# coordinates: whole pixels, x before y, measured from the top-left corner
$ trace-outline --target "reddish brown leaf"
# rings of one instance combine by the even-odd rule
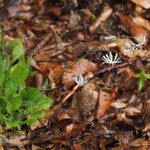
[[[99,94],[99,98],[97,112],[97,118],[101,118],[103,116],[109,111],[112,106],[111,105],[114,100],[114,99],[116,96],[118,88],[114,88],[111,93],[109,93],[101,89],[100,88]]]
[[[83,150],[83,147],[82,149],[81,144],[74,144],[72,150]]]
[[[148,39],[149,33],[146,29],[141,26],[138,25],[133,22],[131,18],[120,13],[118,15],[120,20],[123,25],[127,30],[128,31],[130,32],[132,36],[136,38],[137,42],[143,42],[143,38],[145,37],[145,42],[143,43],[147,43]]]
[[[62,82],[67,89],[73,85],[74,84],[73,77],[75,77],[81,75],[79,74],[84,75],[90,72],[94,72],[98,70],[98,68],[97,64],[94,63],[88,60],[83,58],[83,59],[80,60],[72,66],[71,65],[70,69],[67,70],[62,79]]]
[[[132,18],[134,23],[145,28],[146,29],[150,32],[150,21],[149,21],[145,19],[140,16],[137,15],[136,17]]]
[[[57,16],[61,16],[62,12],[60,8],[60,7],[53,6],[49,6],[47,9],[47,13],[51,14],[49,13],[51,13]]]

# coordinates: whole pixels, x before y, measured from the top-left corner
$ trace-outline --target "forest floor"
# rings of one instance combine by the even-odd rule
[[[37,74],[31,77],[27,80],[27,84],[31,86],[36,87],[47,94],[54,102],[53,106],[46,111],[44,116],[35,126],[24,127],[24,131],[25,135],[21,135],[16,131],[9,131],[0,134],[0,149],[7,150],[52,150],[142,150],[150,150],[150,86],[150,49],[149,45],[150,41],[150,4],[149,0],[77,0],[26,0],[14,3],[2,5],[3,1],[1,0],[0,3],[3,9],[0,13],[0,26],[4,32],[4,39],[7,43],[15,37],[19,37],[23,41],[25,48],[25,56],[33,58],[30,65],[32,70],[36,70]],[[2,135],[7,138],[7,142],[2,141]]]

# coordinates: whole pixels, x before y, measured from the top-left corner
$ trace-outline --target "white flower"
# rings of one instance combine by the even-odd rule
[[[128,49],[132,50],[132,51],[140,49],[142,49],[145,43],[145,37],[144,35],[142,42],[138,44],[136,44],[131,41],[129,42],[131,43],[124,43],[124,46]]]
[[[117,52],[113,58],[113,56],[110,50],[109,53],[110,54],[107,54],[103,56],[102,55],[102,59],[104,62],[105,63],[114,65],[113,64],[121,63],[123,61],[120,61],[120,57],[119,59]]]
[[[80,75],[76,77],[73,77],[73,79],[78,85],[83,86],[88,82],[88,81],[87,77],[82,77],[84,76]]]

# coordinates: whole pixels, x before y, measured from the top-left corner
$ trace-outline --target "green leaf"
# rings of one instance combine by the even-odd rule
[[[4,47],[4,42],[2,29],[0,29],[0,49],[3,49]]]
[[[91,18],[96,21],[97,19],[96,15],[92,13],[91,14]]]
[[[44,100],[43,100],[39,103],[39,107],[42,111],[42,109],[45,110],[49,108],[52,104],[52,100],[49,98],[44,98]]]
[[[19,38],[15,38],[13,41],[12,40],[8,46],[10,48],[12,48],[12,63],[16,61],[18,59],[24,55],[24,47],[22,42]]]
[[[146,74],[143,76],[147,79],[150,79],[150,74]]]
[[[0,87],[3,83],[5,78],[5,74],[1,73],[0,74]]]
[[[141,73],[137,73],[136,75],[135,73],[135,78],[140,78],[141,77]]]
[[[141,91],[144,87],[144,80],[139,80],[138,83],[138,91]]]
[[[42,112],[34,112],[36,113],[32,113],[31,116],[32,117],[36,118],[40,118],[44,117],[44,113]]]
[[[40,118],[44,116],[44,111],[50,107],[52,103],[52,100],[45,95],[45,94],[41,92],[36,88],[31,87],[27,87],[26,82],[30,72],[29,63],[30,65],[30,58],[25,59],[23,45],[20,39],[17,38],[10,42],[6,48],[6,46],[3,40],[3,37],[0,29],[0,53],[1,51],[0,58],[0,124],[7,129],[16,129],[21,130],[22,125],[26,124],[29,125],[33,124],[37,122],[37,118]],[[7,53],[12,49],[12,53]],[[30,119],[25,119],[28,118]]]
[[[37,121],[37,119],[35,118],[30,118],[28,119],[24,122],[28,125],[31,125],[36,123]]]
[[[19,94],[15,94],[10,102],[8,103],[7,108],[8,112],[11,112],[19,109],[22,105],[22,98]]]
[[[43,96],[43,92],[42,94],[38,89],[33,87],[29,87],[27,93],[27,99],[32,102],[38,101],[36,100]]]
[[[17,89],[17,85],[15,81],[11,79],[8,79],[5,84],[5,94],[4,92],[5,96],[5,100],[6,99],[10,100],[8,99],[10,98],[16,93]]]
[[[11,68],[10,71],[10,78],[14,80],[15,82],[19,84],[25,81],[29,74],[29,65],[24,61],[26,60],[22,59],[18,62],[20,63],[18,63]]]

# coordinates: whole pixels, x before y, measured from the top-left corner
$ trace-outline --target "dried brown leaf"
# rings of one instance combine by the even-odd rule
[[[132,146],[137,147],[144,146],[148,146],[150,143],[150,141],[145,140],[145,139],[140,138],[135,140],[129,145]]]
[[[49,6],[47,9],[47,13],[51,14],[51,13],[55,15],[60,17],[62,13],[61,9],[60,8],[60,7],[53,6]]]
[[[149,9],[150,7],[150,1],[148,0],[130,0],[137,5],[142,7],[146,9]]]
[[[116,14],[118,15],[120,20],[123,25],[132,36],[136,38],[137,42],[143,42],[143,38],[145,37],[144,45],[145,44],[146,44],[148,40],[149,34],[149,32],[144,28],[143,27],[136,24],[135,24],[131,18],[120,13]]]
[[[145,115],[144,119],[145,123],[145,129],[144,127],[143,131],[146,132],[150,130],[150,100],[147,100],[144,105],[143,109],[144,117]]]
[[[79,107],[80,106],[81,111],[83,115],[84,116],[88,115],[92,112],[91,111],[95,109],[98,98],[98,91],[97,93],[95,84],[91,83],[89,83],[85,85],[82,90],[81,96],[81,100],[78,101],[79,106],[76,107]]]
[[[126,107],[127,104],[123,102],[115,101],[117,102],[114,102],[110,105],[118,109]]]
[[[84,150],[81,146],[81,144],[74,144],[72,150]]]
[[[128,107],[125,109],[126,115],[130,116],[134,116],[140,113],[142,111],[138,108],[132,107]]]
[[[62,82],[67,89],[73,85],[74,84],[73,77],[75,77],[81,75],[79,74],[84,75],[90,72],[94,72],[98,70],[98,68],[97,64],[94,63],[88,60],[83,58],[83,59],[80,60],[71,66],[70,69],[67,70],[62,79]]]
[[[132,71],[130,67],[122,67],[124,68],[120,68],[119,71],[120,73],[124,72],[128,74],[130,78],[131,77],[135,77],[135,72],[133,70]]]
[[[104,7],[103,11],[97,19],[89,28],[90,32],[93,33],[101,24],[107,20],[112,13],[112,8],[111,8],[107,5],[108,6]]]
[[[101,89],[100,88],[99,94],[99,98],[97,112],[97,118],[101,118],[102,116],[106,115],[106,114],[110,109],[112,106],[111,105],[114,100],[114,99],[116,96],[118,88],[114,88],[111,93],[109,93]]]
[[[150,33],[150,21],[143,18],[139,16],[135,16],[137,17],[132,18],[133,22],[138,25],[143,27],[149,31]]]
[[[119,140],[120,143],[124,144],[128,144],[129,142],[133,141],[134,137],[132,132],[128,131],[124,132],[125,131],[117,131],[117,135],[116,133],[115,137],[118,141]]]

